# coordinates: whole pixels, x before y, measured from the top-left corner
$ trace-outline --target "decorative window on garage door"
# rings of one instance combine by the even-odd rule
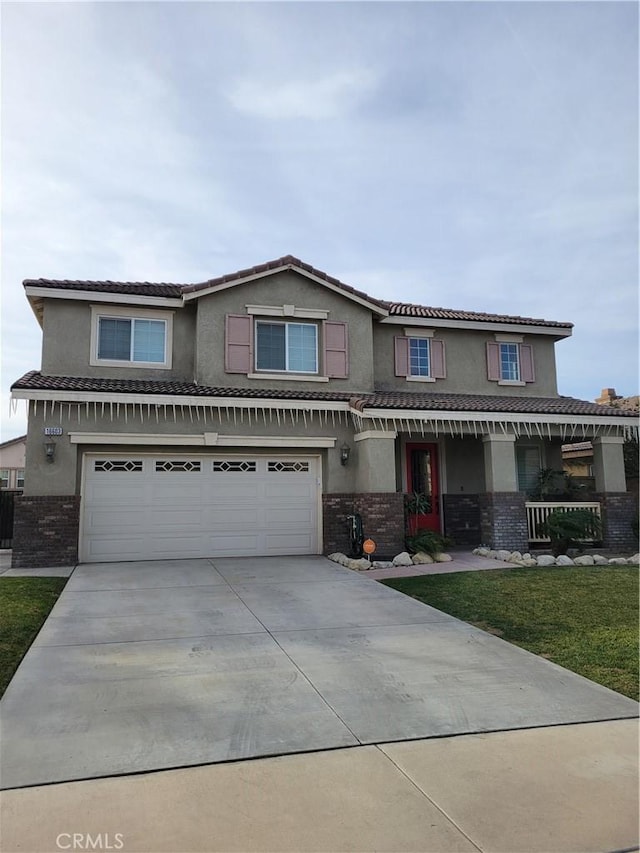
[[[104,459],[94,461],[94,470],[97,472],[142,472],[143,468],[143,464],[142,460]]]
[[[256,472],[256,462],[247,460],[213,460],[213,471],[217,473],[255,472]]]
[[[155,463],[155,472],[201,472],[201,461],[183,460],[157,460]]]
[[[300,461],[269,461],[267,464],[267,471],[276,473],[285,472],[309,472],[309,463]]]

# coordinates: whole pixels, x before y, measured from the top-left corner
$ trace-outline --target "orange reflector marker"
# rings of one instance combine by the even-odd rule
[[[364,541],[362,548],[365,554],[370,555],[374,553],[376,549],[376,543],[372,539],[368,539]]]

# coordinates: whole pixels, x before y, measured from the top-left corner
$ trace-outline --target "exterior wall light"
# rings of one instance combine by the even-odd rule
[[[48,441],[44,443],[45,456],[48,463],[53,463],[55,458],[56,446],[55,442],[51,441]]]
[[[346,466],[349,459],[350,453],[350,448],[345,442],[340,449],[340,459],[341,465]]]

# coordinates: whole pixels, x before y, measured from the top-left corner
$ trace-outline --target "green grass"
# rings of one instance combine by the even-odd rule
[[[65,585],[67,579],[54,577],[46,578],[9,577],[0,579],[0,696],[4,693],[14,673]]]
[[[410,596],[459,618],[627,696],[638,700],[638,567],[609,567],[542,568],[520,568],[447,574],[388,580],[384,583]]]

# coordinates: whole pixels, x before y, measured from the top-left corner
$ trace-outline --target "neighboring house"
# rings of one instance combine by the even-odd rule
[[[23,490],[25,481],[25,456],[26,440],[27,436],[25,435],[6,441],[0,444],[0,489],[5,490]]]
[[[566,472],[577,478],[594,478],[594,452],[592,443],[587,441],[564,444],[562,448],[563,467]],[[595,401],[598,405],[611,406],[618,409],[638,414],[640,409],[640,397],[636,396],[623,397],[616,394],[615,388],[603,388],[600,396]],[[634,476],[633,491],[637,492],[637,471]],[[627,487],[630,485],[628,480]]]
[[[561,446],[572,438],[594,441],[596,487],[606,521],[605,543],[628,544],[633,507],[626,493],[621,442],[638,427],[633,414],[557,395],[554,343],[571,336],[571,323],[437,308],[384,301],[361,292],[289,255],[269,263],[194,285],[38,280],[25,281],[25,292],[43,330],[42,367],[13,383],[13,397],[29,401],[26,491],[16,504],[14,565],[210,556],[327,553],[348,548],[347,515],[358,511],[381,556],[395,554],[404,548],[404,494],[418,491],[428,497],[423,523],[452,537],[458,546],[527,547],[526,495],[540,467],[561,467]]]

